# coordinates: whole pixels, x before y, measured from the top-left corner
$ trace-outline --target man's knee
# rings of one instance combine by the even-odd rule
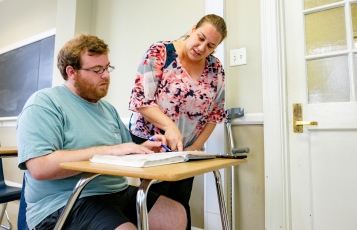
[[[132,223],[128,222],[125,223],[117,227],[115,230],[137,230],[136,226]]]
[[[177,230],[182,229],[186,229],[187,222],[187,218],[186,211],[182,204],[178,202],[168,198],[164,196],[160,196],[152,208],[149,213],[149,225],[153,227],[153,229],[173,229]]]

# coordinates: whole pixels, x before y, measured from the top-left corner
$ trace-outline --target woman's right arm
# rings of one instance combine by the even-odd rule
[[[182,137],[181,133],[174,122],[165,114],[159,108],[156,101],[156,93],[158,85],[162,79],[162,74],[166,58],[166,49],[164,44],[160,43],[154,43],[145,53],[142,61],[139,65],[135,80],[135,84],[132,91],[129,104],[129,110],[140,113],[144,118],[146,120],[160,129],[165,131],[165,137],[169,147],[173,150],[183,151]]]
[[[157,107],[153,107],[145,107],[137,108],[137,111],[148,121],[152,124],[161,129],[165,131],[165,136],[167,143],[168,146],[173,150],[183,151],[183,146],[182,137],[181,133],[174,122]]]

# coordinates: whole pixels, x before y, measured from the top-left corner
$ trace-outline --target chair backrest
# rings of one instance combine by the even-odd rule
[[[4,176],[3,170],[2,159],[1,157],[0,159],[0,189],[5,189],[6,187]]]

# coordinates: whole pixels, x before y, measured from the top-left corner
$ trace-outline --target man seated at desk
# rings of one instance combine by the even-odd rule
[[[38,91],[30,97],[19,116],[17,125],[18,139],[19,167],[25,171],[26,184],[25,189],[25,197],[27,205],[26,216],[29,229],[53,229],[76,184],[84,173],[61,169],[59,165],[63,162],[88,160],[96,154],[102,154],[121,155],[135,153],[151,153],[166,142],[164,137],[160,135],[155,136],[156,142],[147,141],[141,145],[133,144],[130,135],[113,106],[102,99],[107,93],[110,81],[110,73],[114,68],[111,64],[108,57],[109,49],[107,44],[95,36],[81,34],[66,43],[59,52],[57,65],[65,81],[64,85]],[[136,229],[136,195],[137,187],[129,186],[125,177],[108,176],[102,175],[91,181],[82,192],[80,198],[75,204],[66,221],[64,229]],[[147,198],[148,217],[150,229],[185,229],[187,220],[185,210],[182,205],[177,202],[149,191]]]

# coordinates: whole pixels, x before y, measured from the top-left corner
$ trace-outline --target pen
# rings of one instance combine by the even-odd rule
[[[173,151],[168,147],[165,145],[161,144],[161,147],[165,149],[166,151],[171,152]],[[156,140],[150,136],[147,136],[148,140],[155,142]]]

